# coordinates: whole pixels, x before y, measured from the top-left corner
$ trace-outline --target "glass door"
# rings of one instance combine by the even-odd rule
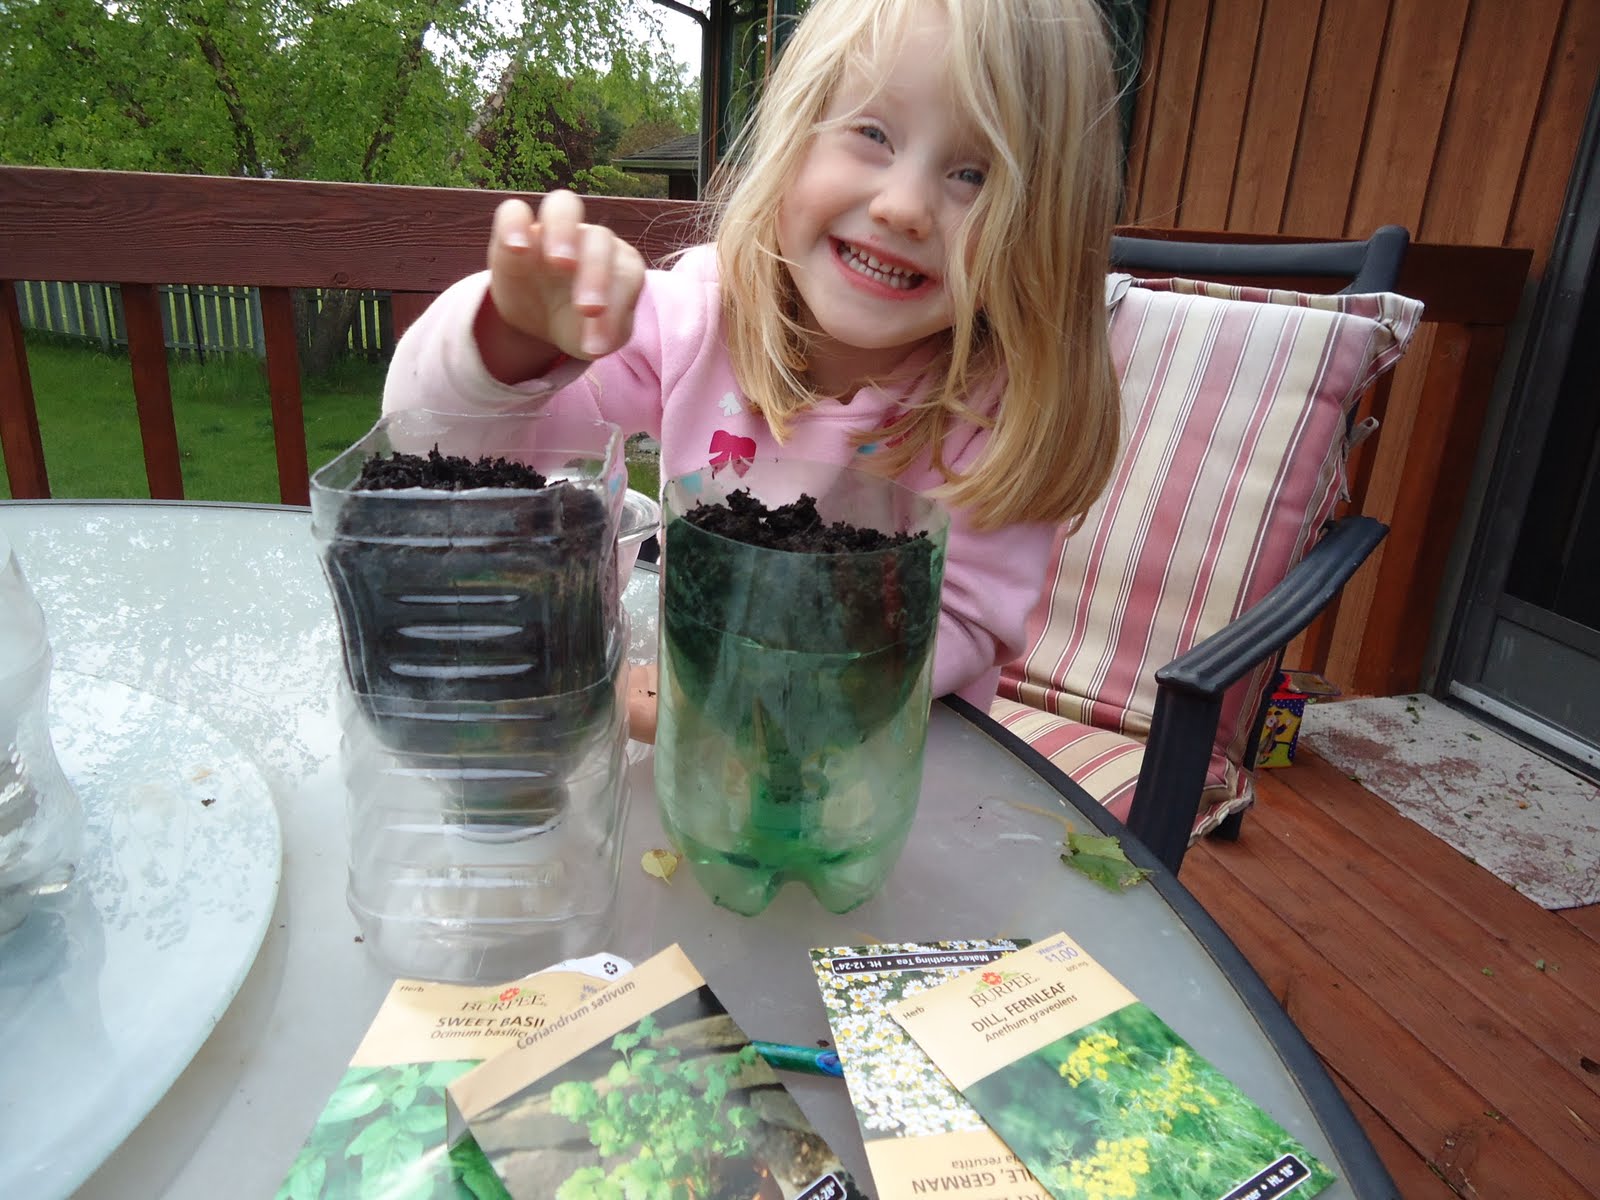
[[[1589,776],[1600,778],[1600,275],[1596,258],[1600,237],[1600,95],[1597,91],[1568,192],[1568,201],[1541,289],[1498,458],[1489,485],[1460,608],[1445,652],[1440,690]]]

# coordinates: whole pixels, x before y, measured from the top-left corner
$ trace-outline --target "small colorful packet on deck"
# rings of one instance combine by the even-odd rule
[[[1031,1178],[1026,1167],[953,1087],[913,1039],[889,1015],[892,1007],[1015,951],[1021,943],[1003,939],[880,944],[816,949],[810,953],[880,1200],[893,1200],[955,1191],[967,1200],[1045,1200],[1048,1193]]]
[[[1184,1197],[1196,1200],[1303,1200],[1324,1189],[1335,1178],[1324,1166],[1073,941],[1061,933],[893,1006],[893,1015],[1056,1200],[1085,1200],[1089,1197]]]
[[[632,964],[609,954],[568,961],[508,984],[459,986],[401,979],[393,985],[280,1188],[275,1200],[482,1200],[504,1194],[489,1164],[471,1142],[447,1147],[445,1086],[480,1062],[513,1046],[519,1038],[552,1022],[629,971]]]
[[[515,1047],[452,1082],[448,1088],[451,1142],[470,1132],[514,1200],[574,1200],[599,1196],[744,1197],[779,1195],[797,1200],[863,1200],[842,1164],[676,944],[635,968],[626,978],[521,1039]]]

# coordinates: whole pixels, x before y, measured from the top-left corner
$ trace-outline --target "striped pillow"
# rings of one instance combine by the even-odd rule
[[[1308,549],[1345,490],[1346,418],[1368,386],[1398,361],[1421,316],[1421,304],[1393,294],[1322,296],[1175,280],[1118,282],[1110,332],[1112,353],[1123,386],[1125,451],[1108,489],[1075,534],[1058,542],[1056,566],[1028,626],[1028,651],[1004,670],[999,696],[1098,729],[1143,739],[1149,729],[1156,693],[1154,671],[1223,626],[1266,593]],[[1240,767],[1269,668],[1268,663],[1228,691],[1224,703],[1196,833],[1253,800],[1248,772]],[[1130,777],[1101,799],[1125,815],[1134,782]]]

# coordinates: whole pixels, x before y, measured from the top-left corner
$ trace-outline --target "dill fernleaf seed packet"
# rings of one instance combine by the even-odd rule
[[[1306,1200],[1334,1181],[1332,1173],[1071,939],[1058,934],[893,1006],[893,1015],[1055,1200]]]

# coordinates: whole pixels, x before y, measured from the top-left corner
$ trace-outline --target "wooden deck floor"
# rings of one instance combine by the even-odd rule
[[[1563,1200],[1600,1195],[1600,905],[1556,913],[1544,911],[1303,747],[1292,769],[1263,773],[1261,796],[1237,843],[1205,842],[1189,851],[1180,877],[1246,954],[1327,1064],[1406,1197],[1427,1200],[1469,1197],[1487,1200]]]

